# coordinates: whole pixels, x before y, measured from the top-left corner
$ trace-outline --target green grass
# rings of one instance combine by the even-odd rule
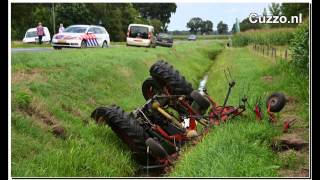
[[[31,48],[38,47],[36,48],[45,47],[52,47],[50,43],[44,43],[40,45],[41,44],[31,43],[24,43],[21,41],[11,41],[11,48]]]
[[[43,43],[42,45],[34,43],[24,43],[21,41],[11,41],[11,48],[37,48],[52,47],[50,43]],[[111,46],[116,45],[125,45],[125,42],[111,42]]]
[[[211,40],[216,39],[214,40],[221,39],[228,39],[228,38],[233,36],[230,35],[197,35],[197,39],[200,40]],[[188,35],[173,35],[173,39],[176,40],[188,40],[186,39],[190,36]]]
[[[105,106],[113,104],[117,104],[127,111],[131,111],[145,102],[141,92],[141,84],[149,75],[149,68],[157,59],[164,59],[168,61],[186,77],[195,87],[207,68],[212,62],[213,51],[220,51],[223,47],[218,42],[188,42],[177,45],[172,48],[141,48],[120,46],[106,49],[64,49],[60,51],[40,52],[23,52],[12,55],[12,72],[11,81],[12,110],[11,145],[12,155],[11,160],[12,176],[115,176],[119,177],[134,176],[137,169],[135,162],[131,158],[131,153],[110,128],[106,126],[100,127],[90,120],[90,114],[98,106]],[[55,137],[51,132],[51,127],[42,121],[49,119],[56,122],[67,131],[65,139]]]
[[[207,88],[209,93],[218,104],[222,104],[226,94],[228,85],[223,74],[224,69],[229,68],[236,83],[229,100],[228,104],[237,105],[239,101],[239,96],[246,92],[250,106],[243,117],[240,117],[227,124],[215,128],[196,146],[187,148],[181,158],[176,164],[169,176],[182,177],[187,177],[191,176],[198,177],[254,177],[260,177],[279,176],[278,171],[283,168],[287,168],[288,164],[280,162],[281,156],[270,149],[272,138],[281,134],[282,122],[283,115],[296,115],[301,117],[302,121],[295,124],[296,128],[305,128],[309,126],[308,115],[308,81],[296,71],[292,70],[288,62],[280,60],[275,61],[273,59],[255,55],[249,48],[231,48],[226,50],[216,58],[208,74],[208,81]],[[278,116],[280,122],[274,126],[268,124],[265,112],[263,123],[257,123],[251,109],[258,96],[262,96],[263,104],[262,108],[265,110],[265,96],[274,91],[279,91],[284,93],[289,96],[296,98],[296,104],[287,105]],[[263,81],[263,76],[272,76],[272,82]],[[297,163],[297,161],[288,161],[289,164]],[[304,134],[308,135],[307,128]],[[250,89],[247,89],[249,83]]]

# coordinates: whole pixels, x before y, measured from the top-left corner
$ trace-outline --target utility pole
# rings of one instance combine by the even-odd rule
[[[55,25],[55,14],[54,3],[52,3],[52,14],[53,28],[53,33],[55,34],[56,33],[55,30],[56,30]]]

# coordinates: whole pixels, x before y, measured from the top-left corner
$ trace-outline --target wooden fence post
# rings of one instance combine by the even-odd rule
[[[264,45],[262,51],[263,49],[263,56],[264,54]]]
[[[287,48],[285,51],[285,59],[287,59]]]
[[[275,50],[275,54],[274,52],[275,55],[275,59],[276,57],[276,47]]]

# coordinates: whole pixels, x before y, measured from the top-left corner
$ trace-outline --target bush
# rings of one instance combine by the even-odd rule
[[[234,46],[246,46],[252,43],[263,45],[285,45],[289,44],[293,37],[294,29],[292,28],[281,28],[277,29],[271,29],[257,30],[253,30],[237,33],[232,37],[232,42]]]
[[[305,73],[308,73],[309,67],[309,29],[308,22],[304,23],[299,26],[294,34],[294,37],[291,42],[289,48],[292,53],[292,63],[299,69]]]

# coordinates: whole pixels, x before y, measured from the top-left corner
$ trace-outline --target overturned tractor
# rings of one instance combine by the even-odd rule
[[[145,80],[142,85],[142,93],[147,102],[144,105],[130,113],[124,112],[119,106],[113,105],[109,107],[98,107],[92,112],[91,116],[98,124],[108,124],[111,128],[132,151],[134,156],[138,163],[149,168],[166,167],[170,165],[177,158],[180,148],[190,141],[198,139],[212,127],[228,120],[243,113],[246,109],[247,97],[242,97],[241,101],[237,107],[226,105],[232,88],[235,84],[235,81],[229,79],[229,88],[223,104],[219,105],[209,96],[205,88],[206,78],[200,83],[199,89],[195,90],[178,71],[165,61],[158,61],[150,67],[150,77]],[[272,112],[279,112],[283,107],[285,102],[282,95],[278,93],[267,99],[267,106],[270,117],[274,118]],[[203,127],[199,133],[197,126],[200,123]],[[261,111],[256,111],[257,117],[261,115]]]

